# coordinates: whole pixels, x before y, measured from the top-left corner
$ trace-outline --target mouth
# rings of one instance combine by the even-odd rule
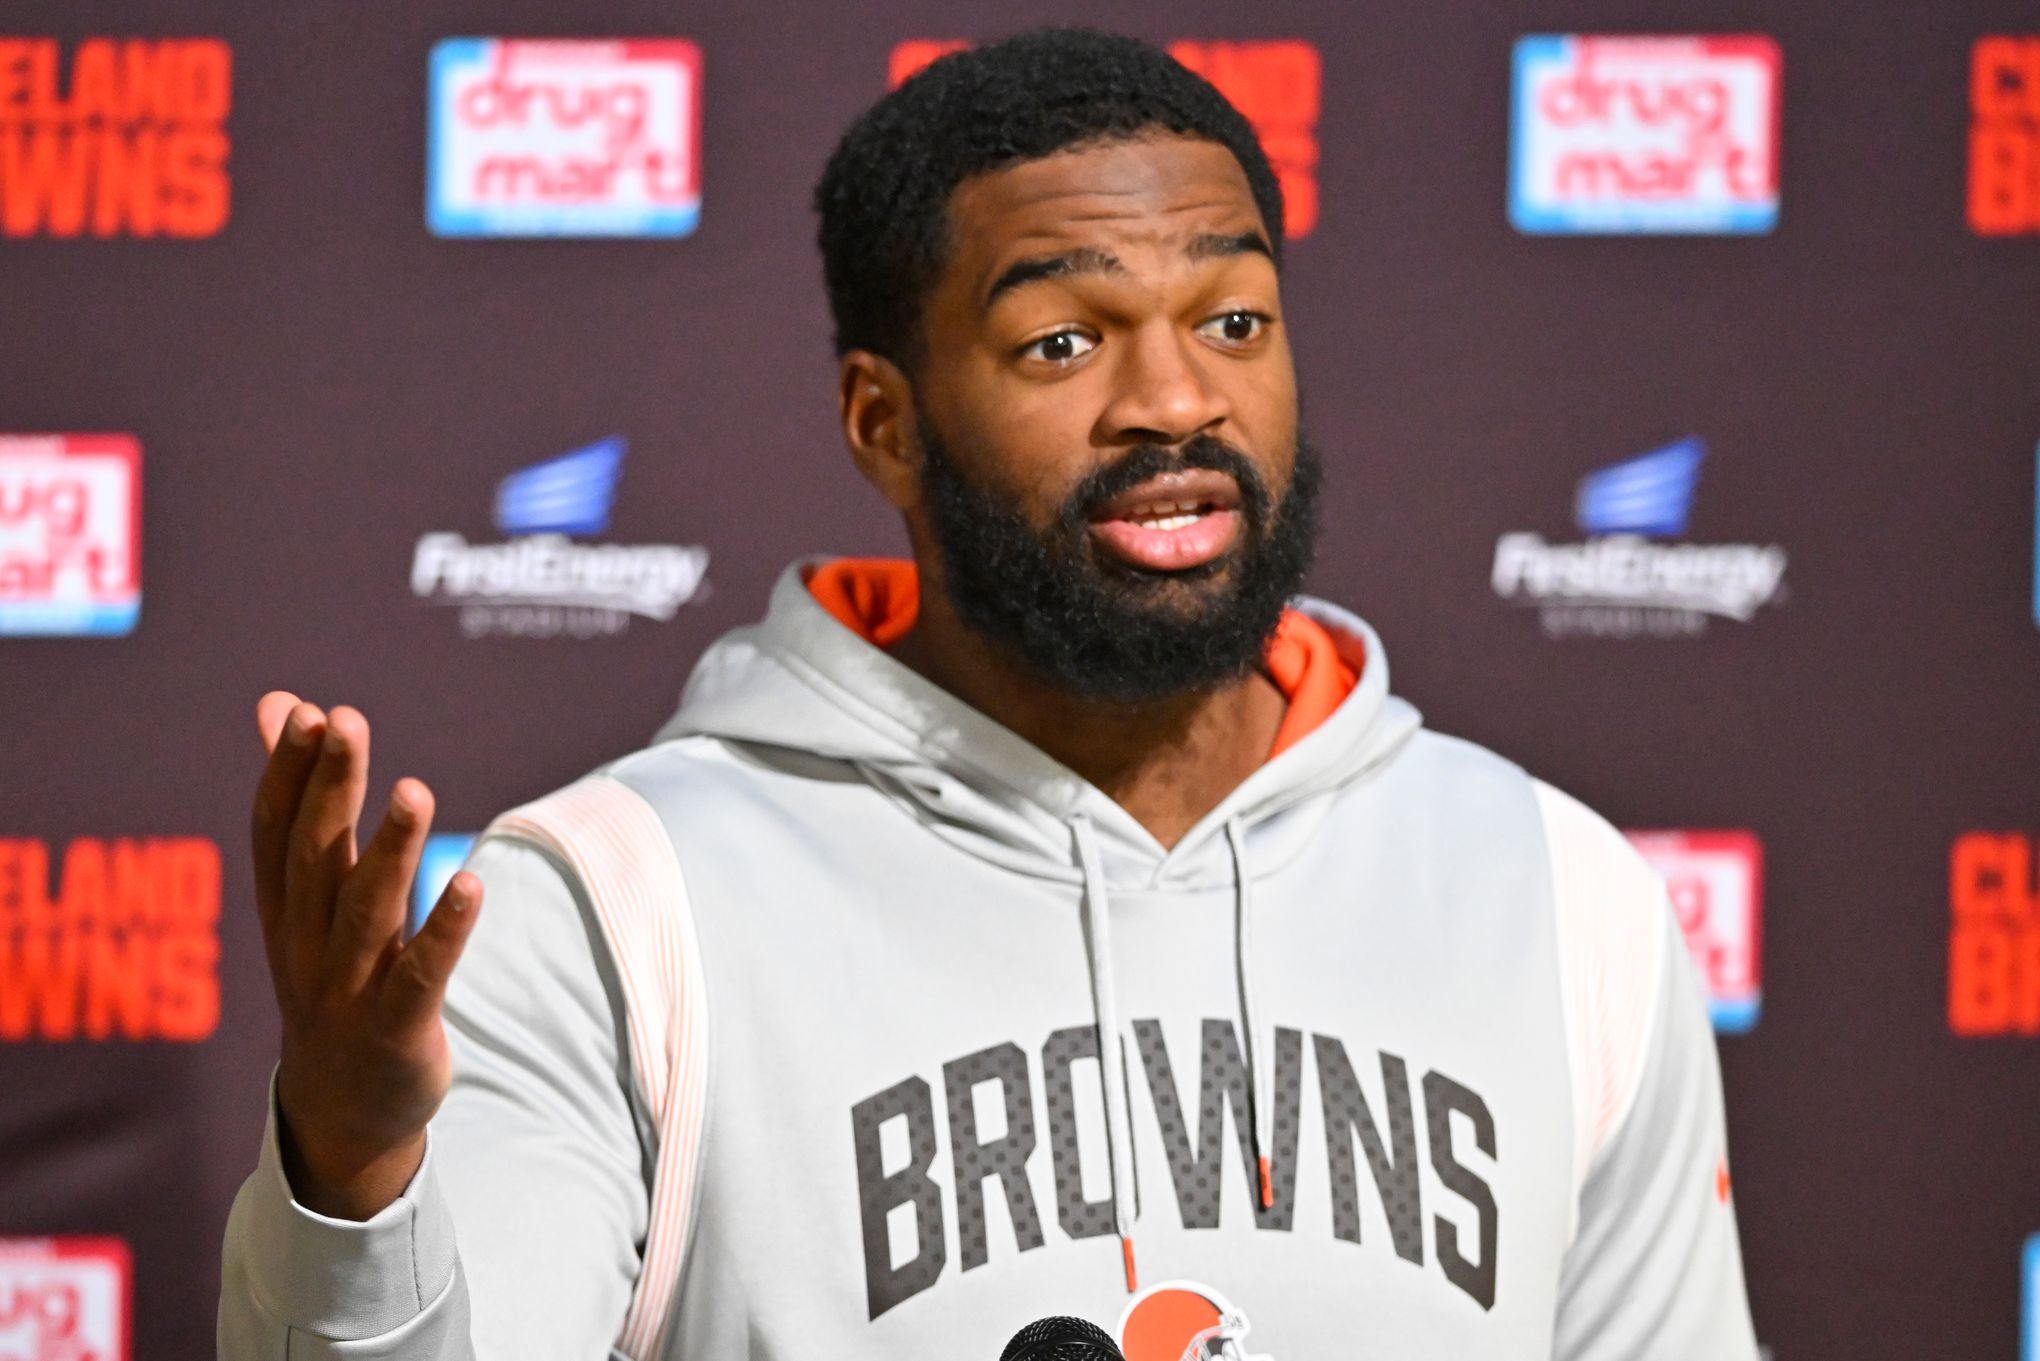
[[[1240,488],[1231,476],[1207,468],[1161,473],[1110,499],[1090,516],[1088,528],[1094,545],[1127,567],[1150,572],[1179,572],[1204,566],[1225,555],[1236,543],[1241,530]]]

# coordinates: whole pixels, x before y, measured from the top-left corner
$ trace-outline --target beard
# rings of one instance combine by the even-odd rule
[[[963,474],[924,413],[920,413],[923,452],[922,489],[950,603],[966,627],[1014,657],[1037,679],[1079,698],[1134,706],[1192,693],[1207,693],[1242,679],[1256,668],[1285,607],[1301,586],[1315,553],[1320,467],[1316,450],[1298,433],[1290,485],[1277,503],[1251,462],[1225,441],[1202,434],[1176,449],[1140,445],[1089,475],[1071,491],[1046,529],[1036,529],[1013,501],[980,487]],[[1218,558],[1193,568],[1164,572],[1139,569],[1100,553],[1088,531],[1093,514],[1109,501],[1162,472],[1202,468],[1228,474],[1239,487],[1241,529],[1234,545]]]

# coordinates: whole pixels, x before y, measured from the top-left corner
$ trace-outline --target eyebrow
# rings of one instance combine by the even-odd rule
[[[1187,247],[1187,255],[1193,261],[1252,253],[1257,253],[1273,261],[1273,252],[1268,242],[1259,231],[1251,229],[1234,234],[1205,234],[1194,237]]]
[[[1003,295],[1016,289],[1039,281],[1079,274],[1126,274],[1126,269],[1117,258],[1104,251],[1086,247],[1050,256],[1024,259],[1016,262],[1003,271],[988,289],[983,306],[986,311]]]
[[[1022,259],[1007,267],[988,288],[982,307],[987,311],[1002,295],[1024,286],[1050,279],[1082,274],[1126,274],[1126,268],[1115,256],[1095,248],[1084,247],[1050,256]],[[1273,260],[1273,251],[1261,233],[1252,229],[1232,234],[1202,234],[1191,239],[1186,248],[1186,257],[1194,261],[1256,253]]]

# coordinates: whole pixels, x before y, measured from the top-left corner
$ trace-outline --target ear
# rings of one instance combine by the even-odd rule
[[[850,350],[841,357],[839,377],[839,409],[846,442],[857,467],[895,509],[904,511],[919,502],[921,454],[915,422],[911,380],[895,363],[870,351]]]

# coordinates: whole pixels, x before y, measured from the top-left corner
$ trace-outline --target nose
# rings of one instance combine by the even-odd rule
[[[1113,393],[1100,416],[1097,440],[1106,445],[1158,444],[1174,446],[1213,429],[1232,415],[1230,402],[1207,368],[1208,358],[1196,352],[1197,341],[1164,320],[1131,331],[1122,345],[1113,372]]]

